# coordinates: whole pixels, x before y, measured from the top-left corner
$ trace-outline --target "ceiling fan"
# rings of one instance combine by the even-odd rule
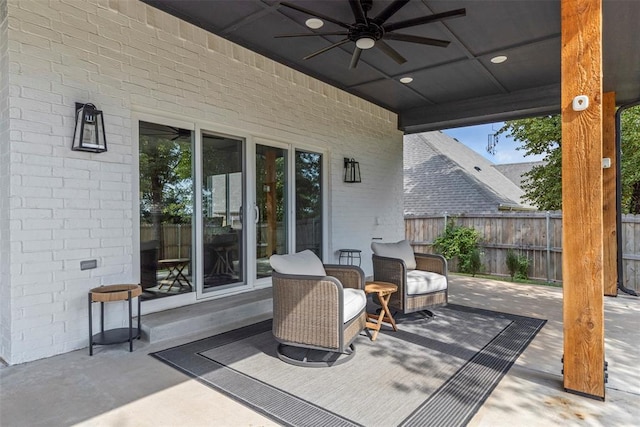
[[[402,29],[466,15],[466,9],[457,9],[431,15],[390,23],[385,22],[411,0],[395,0],[374,17],[369,17],[368,13],[372,8],[373,0],[348,0],[356,22],[350,24],[288,2],[280,2],[281,6],[290,8],[322,20],[336,24],[345,30],[339,31],[279,35],[275,38],[343,35],[347,37],[339,41],[302,58],[306,60],[353,41],[355,46],[349,68],[352,69],[356,68],[362,51],[371,48],[376,47],[400,65],[407,61],[403,56],[388,44],[384,40],[393,40],[440,47],[445,47],[449,45],[450,41],[399,33],[394,31]],[[322,22],[315,21],[322,27]]]

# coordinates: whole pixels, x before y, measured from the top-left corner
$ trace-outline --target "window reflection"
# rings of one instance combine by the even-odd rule
[[[308,249],[314,252],[320,259],[322,256],[322,154],[302,151],[296,151],[295,156],[296,194],[296,253]]]
[[[187,292],[193,292],[191,256],[193,205],[192,156],[192,134],[190,130],[150,123],[141,121],[139,125],[140,215],[141,269],[141,284],[143,288],[142,300],[169,296]]]
[[[203,209],[203,246],[204,288],[205,292],[227,285],[243,281],[243,274],[242,224],[243,177],[242,172],[242,141],[213,135],[203,135],[202,141],[203,161],[203,187],[202,191]]]

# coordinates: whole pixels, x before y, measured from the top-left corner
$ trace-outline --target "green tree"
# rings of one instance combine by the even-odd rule
[[[497,134],[507,134],[522,145],[516,149],[525,151],[525,156],[536,155],[543,155],[544,165],[533,167],[530,172],[525,173],[523,187],[525,199],[541,210],[562,210],[562,193],[561,174],[562,170],[561,145],[561,115],[546,116],[508,121],[498,130]],[[623,213],[640,213],[640,106],[624,110],[621,119],[621,139],[622,149],[621,172],[623,204]]]
[[[640,214],[640,106],[636,106],[628,109],[623,112],[621,116],[621,170],[622,192],[622,202],[623,212],[627,213]]]

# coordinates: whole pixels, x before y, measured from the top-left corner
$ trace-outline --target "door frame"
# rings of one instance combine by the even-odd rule
[[[287,212],[288,234],[287,243],[288,251],[292,252],[295,247],[295,151],[300,150],[322,154],[322,259],[326,260],[328,255],[330,218],[330,153],[328,148],[303,142],[293,142],[293,137],[289,139],[280,139],[271,135],[244,130],[212,122],[159,111],[139,106],[132,106],[131,122],[132,126],[132,226],[134,232],[132,238],[132,276],[135,281],[140,282],[140,216],[139,155],[139,122],[144,121],[187,129],[193,132],[193,143],[194,163],[192,167],[194,183],[194,214],[192,220],[192,256],[195,267],[192,281],[195,291],[164,298],[143,301],[141,311],[143,315],[246,292],[271,287],[271,277],[256,279],[256,238],[255,227],[244,235],[244,245],[245,277],[244,284],[230,287],[219,291],[204,293],[201,277],[203,273],[202,246],[202,217],[198,213],[202,208],[202,167],[200,156],[202,145],[202,132],[243,140],[244,172],[243,184],[245,192],[243,206],[251,206],[251,209],[243,209],[243,229],[248,222],[254,225],[254,208],[256,204],[255,184],[256,174],[255,164],[256,160],[255,151],[257,144],[276,147],[287,150],[287,170],[289,183],[287,187],[288,207]]]

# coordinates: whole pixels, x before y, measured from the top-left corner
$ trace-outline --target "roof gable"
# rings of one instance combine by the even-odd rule
[[[455,139],[450,137],[439,131],[404,136],[404,177],[405,215],[441,214],[445,212],[452,214],[460,214],[470,212],[494,212],[503,208],[520,209],[531,209],[532,207],[522,201],[523,190],[498,171],[491,162]]]

